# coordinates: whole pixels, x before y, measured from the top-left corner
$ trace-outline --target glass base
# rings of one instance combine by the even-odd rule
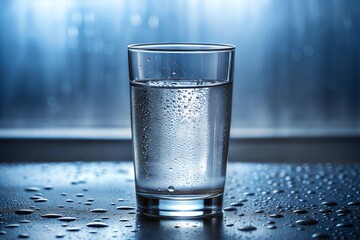
[[[157,198],[153,196],[143,195],[137,194],[137,201],[138,211],[143,214],[147,216],[153,217],[168,218],[187,218],[185,219],[194,218],[202,218],[222,214],[222,210],[223,194],[218,195],[204,198],[187,199],[179,198]]]

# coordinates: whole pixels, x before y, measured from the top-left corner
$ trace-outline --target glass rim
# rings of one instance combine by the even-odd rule
[[[230,44],[208,43],[189,43],[183,42],[185,43],[144,43],[134,44],[128,45],[128,51],[151,52],[170,52],[179,53],[184,52],[188,53],[203,52],[203,53],[208,52],[227,52],[234,51],[236,47]]]

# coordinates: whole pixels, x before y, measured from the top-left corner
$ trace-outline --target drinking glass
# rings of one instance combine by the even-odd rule
[[[227,163],[232,101],[233,71],[235,46],[225,44],[166,43],[156,44],[135,44],[128,47],[129,74],[130,78],[132,135],[136,191],[138,211],[148,216],[174,218],[196,218],[214,215],[222,213],[222,205]]]

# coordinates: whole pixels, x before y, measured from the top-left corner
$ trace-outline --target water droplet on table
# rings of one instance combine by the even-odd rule
[[[245,191],[244,196],[253,196],[256,194],[252,192],[246,192]]]
[[[39,203],[46,202],[49,200],[45,198],[40,197],[42,198],[40,198],[33,200],[35,203]]]
[[[128,219],[123,219],[125,218],[121,219],[120,218],[119,222],[126,222],[130,220]]]
[[[330,239],[330,236],[328,234],[324,233],[314,233],[312,236],[312,238],[319,239],[319,240],[323,240]]]
[[[332,212],[332,210],[330,209],[320,209],[319,212],[325,214],[333,213]]]
[[[40,199],[43,197],[35,195],[28,198],[32,200]]]
[[[304,209],[297,209],[293,211],[294,213],[299,214],[303,214],[308,213],[308,210]]]
[[[29,220],[20,220],[19,223],[31,223],[31,221]]]
[[[50,185],[46,185],[45,187],[44,185],[44,190],[52,190],[53,188],[54,187]]]
[[[45,214],[41,216],[44,218],[59,218],[63,216],[61,214],[57,214],[51,213],[49,214]]]
[[[7,228],[16,228],[20,226],[19,224],[8,224],[3,227]]]
[[[76,227],[69,227],[71,228],[67,228],[66,231],[75,232],[80,231],[80,228]]]
[[[266,227],[269,229],[274,229],[278,228],[274,225],[270,225]]]
[[[336,227],[343,228],[353,227],[353,224],[351,223],[340,223],[336,225]]]
[[[40,188],[36,187],[29,187],[25,188],[25,191],[30,192],[36,192],[40,191]]]
[[[108,212],[108,210],[101,208],[96,208],[98,209],[94,209],[90,210],[90,212],[99,213],[103,213]]]
[[[90,227],[99,228],[108,227],[109,225],[105,223],[101,222],[91,222],[85,225],[88,227]]]
[[[300,225],[313,225],[318,223],[318,221],[314,219],[304,219],[300,220],[297,220],[296,223]]]
[[[333,206],[337,205],[337,203],[333,201],[327,201],[320,203],[323,205],[329,206]]]
[[[136,207],[128,206],[119,206],[115,209],[120,210],[134,210],[135,208]]]
[[[78,219],[74,217],[62,217],[58,218],[59,221],[68,222],[75,221]]]
[[[247,225],[243,226],[239,228],[238,229],[238,230],[243,231],[253,231],[257,229],[255,226],[250,225]]]
[[[227,207],[223,208],[223,211],[227,212],[230,211],[237,211],[237,208],[235,207]]]
[[[244,205],[244,204],[240,202],[233,202],[235,203],[231,203],[228,205],[235,207],[245,206]]]
[[[343,208],[338,210],[335,212],[340,213],[345,213],[346,214],[351,212],[352,211],[346,208]]]
[[[30,235],[27,233],[20,233],[19,235],[18,233],[18,238],[30,238]]]
[[[26,215],[31,214],[35,211],[34,210],[28,209],[21,209],[14,212],[19,215]]]

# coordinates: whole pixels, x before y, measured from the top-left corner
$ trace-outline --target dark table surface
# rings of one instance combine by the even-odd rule
[[[0,212],[0,239],[30,238],[35,239],[210,239],[360,239],[360,164],[275,164],[229,163],[224,201],[224,216],[207,219],[183,220],[163,220],[146,218],[136,212],[134,178],[131,162],[77,162],[75,163],[42,163],[0,164]],[[249,224],[255,228],[248,228]]]

